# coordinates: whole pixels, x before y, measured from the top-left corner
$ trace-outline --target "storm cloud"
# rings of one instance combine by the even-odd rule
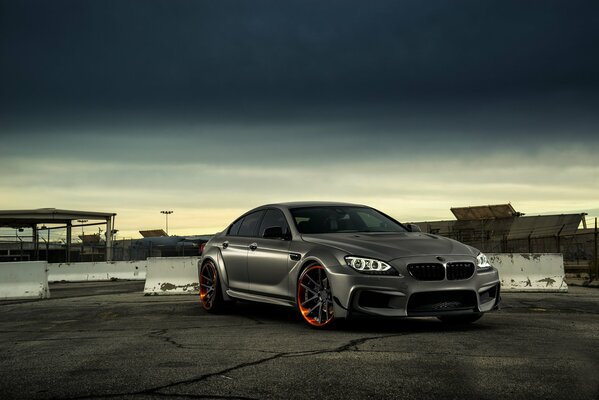
[[[4,102],[22,107],[42,106],[136,107],[154,105],[170,107],[213,104],[242,106],[248,103],[370,103],[442,96],[460,97],[557,90],[596,90],[598,85],[599,56],[596,50],[598,45],[599,5],[591,1],[437,1],[417,2],[378,1],[372,4],[359,1],[164,1],[33,1],[1,2],[0,23],[0,76]]]

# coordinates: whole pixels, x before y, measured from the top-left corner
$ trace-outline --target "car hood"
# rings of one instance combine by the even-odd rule
[[[397,258],[421,255],[465,255],[475,257],[479,252],[475,249],[457,241],[440,236],[416,232],[407,232],[405,233],[336,233],[301,235],[304,241],[316,244],[333,247],[352,255],[377,258],[386,261],[390,261]]]

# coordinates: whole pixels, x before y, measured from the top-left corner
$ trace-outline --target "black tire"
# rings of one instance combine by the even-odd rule
[[[200,297],[200,301],[204,310],[210,313],[219,313],[223,311],[225,307],[225,302],[222,295],[222,291],[217,268],[212,261],[208,260],[201,266],[199,275]]]
[[[441,321],[448,324],[460,325],[464,325],[472,323],[478,321],[483,315],[483,313],[474,313],[472,314],[461,315],[447,316],[442,316],[436,317]]]

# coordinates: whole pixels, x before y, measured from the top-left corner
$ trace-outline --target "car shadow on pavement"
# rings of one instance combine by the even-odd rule
[[[333,326],[325,328],[339,331],[361,333],[377,333],[442,332],[479,331],[493,329],[485,321],[484,317],[479,321],[469,324],[452,324],[444,323],[434,317],[387,318],[358,315],[346,320],[336,320]],[[308,326],[300,315],[298,311],[293,308],[268,304],[238,301],[221,315],[236,318],[249,319],[259,324],[285,324],[295,326],[302,329],[320,330]],[[197,308],[192,313],[198,315],[207,315],[198,303]]]

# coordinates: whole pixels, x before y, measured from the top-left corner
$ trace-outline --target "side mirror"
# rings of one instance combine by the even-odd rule
[[[415,224],[406,224],[406,226],[410,232],[421,232],[419,225]]]
[[[263,238],[274,239],[282,239],[286,240],[286,236],[283,232],[282,228],[278,226],[272,226],[274,227],[269,227],[265,229],[263,236]]]

